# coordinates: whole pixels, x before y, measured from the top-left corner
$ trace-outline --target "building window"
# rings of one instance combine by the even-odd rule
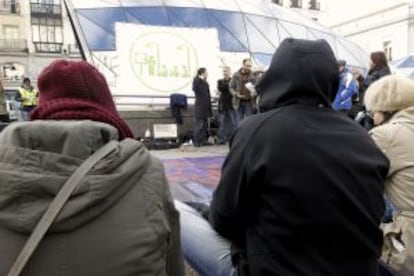
[[[293,8],[302,8],[302,0],[291,0],[291,4],[290,7]]]
[[[35,46],[36,52],[61,53],[62,49],[63,39],[63,25],[61,19],[51,18],[38,18],[34,17],[36,18],[32,18],[32,39]]]
[[[4,13],[19,14],[20,12],[20,5],[18,1],[19,0],[0,0],[0,13]]]
[[[311,10],[315,10],[319,11],[320,9],[320,2],[316,0],[310,0],[309,3],[308,8]]]
[[[4,25],[3,28],[3,37],[6,39],[18,39],[19,37],[19,28],[18,26],[8,25]]]
[[[283,6],[283,0],[272,0],[273,3],[278,5]]]
[[[0,39],[0,52],[27,52],[27,41],[24,39],[20,39],[19,27],[14,25],[3,25],[2,28],[3,38]]]
[[[393,60],[392,59],[392,43],[391,41],[387,41],[383,43],[383,48],[386,56],[389,61]]]

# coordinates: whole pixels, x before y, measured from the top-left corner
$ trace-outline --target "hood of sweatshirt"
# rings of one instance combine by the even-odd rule
[[[285,39],[281,44],[272,59],[270,67],[256,87],[260,98],[259,106],[262,113],[275,108],[281,107],[293,104],[299,104],[330,107],[336,95],[339,84],[339,73],[336,59],[332,50],[327,42],[323,40],[309,41],[311,40],[289,39]]]

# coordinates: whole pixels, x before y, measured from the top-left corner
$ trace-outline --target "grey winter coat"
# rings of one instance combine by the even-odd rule
[[[117,151],[99,162],[75,191],[57,218],[24,270],[22,275],[38,276],[51,275],[96,276],[163,275],[183,275],[183,264],[180,250],[179,229],[179,220],[160,161],[150,155],[142,144],[132,139],[125,139],[119,143]],[[116,129],[109,125],[90,121],[65,122],[61,121],[35,121],[22,123],[13,123],[0,133],[0,275],[5,275],[39,219],[63,184],[81,163],[97,149],[111,140],[116,140],[118,135]]]

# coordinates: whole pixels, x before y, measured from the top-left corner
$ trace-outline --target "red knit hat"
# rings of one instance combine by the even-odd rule
[[[118,129],[120,140],[129,137],[133,137],[132,132],[125,122],[120,117],[117,111],[104,76],[90,64],[84,61],[75,62],[64,60],[58,60],[53,62],[43,70],[38,79],[39,97],[39,105],[31,112],[30,116],[31,120],[90,120],[102,122],[109,124]]]

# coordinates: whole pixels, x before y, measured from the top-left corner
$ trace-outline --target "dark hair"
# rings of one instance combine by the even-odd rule
[[[243,63],[242,61],[243,65],[248,61],[252,61],[251,60],[250,58],[247,58],[243,59]]]
[[[387,59],[384,52],[382,51],[378,51],[376,52],[372,52],[370,56],[371,59],[375,67],[387,67],[388,65]]]
[[[206,73],[206,68],[202,67],[198,69],[197,72],[197,76],[199,76],[205,73]]]
[[[344,66],[345,68],[346,64],[346,61],[342,59],[338,59],[337,62],[338,66]]]
[[[27,77],[26,76],[23,80],[23,84],[24,83],[28,82],[31,83],[30,79]]]

